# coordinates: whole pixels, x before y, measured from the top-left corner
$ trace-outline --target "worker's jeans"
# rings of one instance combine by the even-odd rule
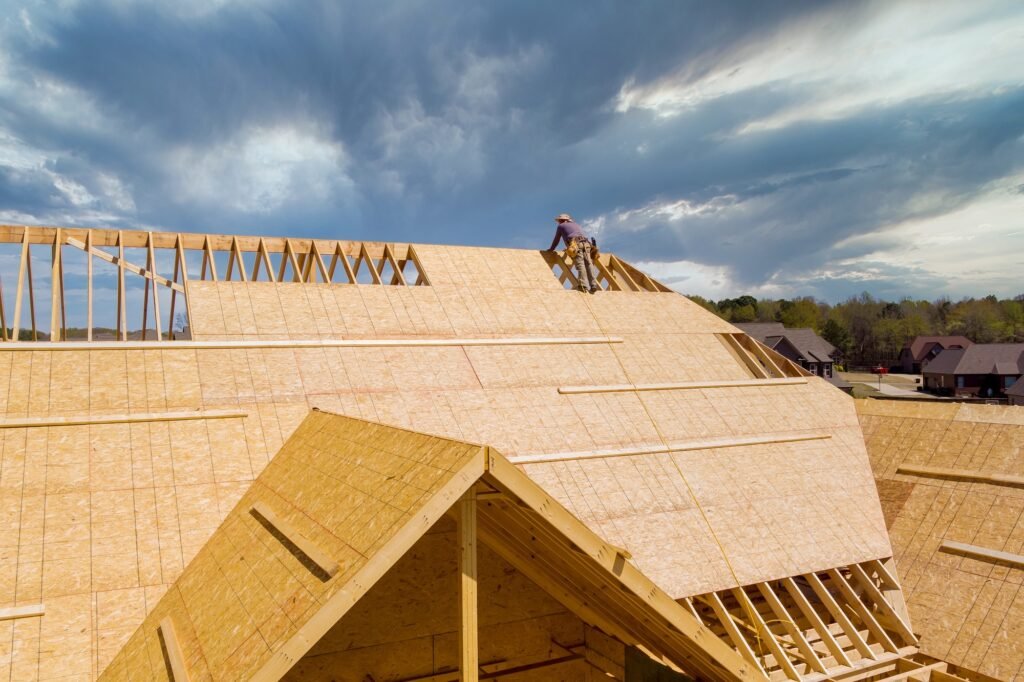
[[[600,288],[594,266],[592,261],[591,244],[588,240],[580,239],[576,241],[577,251],[574,264],[578,279],[578,288],[583,291],[596,289]]]

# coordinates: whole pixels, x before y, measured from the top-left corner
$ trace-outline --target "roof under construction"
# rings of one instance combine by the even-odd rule
[[[567,653],[592,666],[597,636],[691,674],[715,678],[835,679],[918,669],[917,642],[905,610],[882,511],[852,400],[613,255],[600,256],[600,293],[578,295],[567,260],[536,251],[297,239],[4,227],[0,238],[19,253],[17,273],[6,274],[0,366],[10,390],[0,396],[4,525],[0,604],[15,616],[1,623],[11,679],[71,677],[116,677],[219,678],[226,670],[259,672],[275,680],[332,640],[338,655],[353,648],[330,634],[358,616],[365,633],[418,599],[409,587],[432,572],[402,567],[430,555],[431,532],[449,538],[464,555],[474,537],[444,529],[445,519],[474,492],[478,535],[498,569],[554,600],[584,639]],[[374,679],[421,679],[453,670],[432,654],[428,670],[379,671]],[[418,621],[415,625],[441,649],[448,626]],[[405,587],[386,588],[389,571],[412,571]],[[111,339],[98,334],[103,305],[112,312]],[[364,599],[379,599],[381,612],[352,615]],[[544,544],[527,551],[523,543],[543,530]],[[141,326],[128,320],[138,299],[141,291]],[[376,647],[406,646],[382,636]]]

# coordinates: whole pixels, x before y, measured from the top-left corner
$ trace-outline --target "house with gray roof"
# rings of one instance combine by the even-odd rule
[[[1010,387],[1014,385],[1024,372],[1024,343],[974,344],[965,348],[944,350],[923,368],[923,390],[941,395],[987,397],[1002,398]]]
[[[782,323],[740,323],[734,325],[744,332],[802,367],[811,373],[831,381],[834,377],[833,366],[836,348],[819,336],[811,328],[786,328]]]

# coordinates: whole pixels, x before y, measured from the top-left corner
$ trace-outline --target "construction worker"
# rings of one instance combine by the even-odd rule
[[[592,260],[592,243],[583,230],[568,213],[561,213],[555,219],[558,226],[551,245],[548,250],[554,252],[560,240],[564,240],[568,255],[574,262],[578,280],[577,289],[581,292],[594,293],[600,289]]]

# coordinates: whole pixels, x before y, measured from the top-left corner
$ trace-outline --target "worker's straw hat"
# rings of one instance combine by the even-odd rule
[[[564,220],[568,221],[572,221],[572,218],[569,214],[565,213],[560,213],[555,219],[556,221],[560,221]]]

